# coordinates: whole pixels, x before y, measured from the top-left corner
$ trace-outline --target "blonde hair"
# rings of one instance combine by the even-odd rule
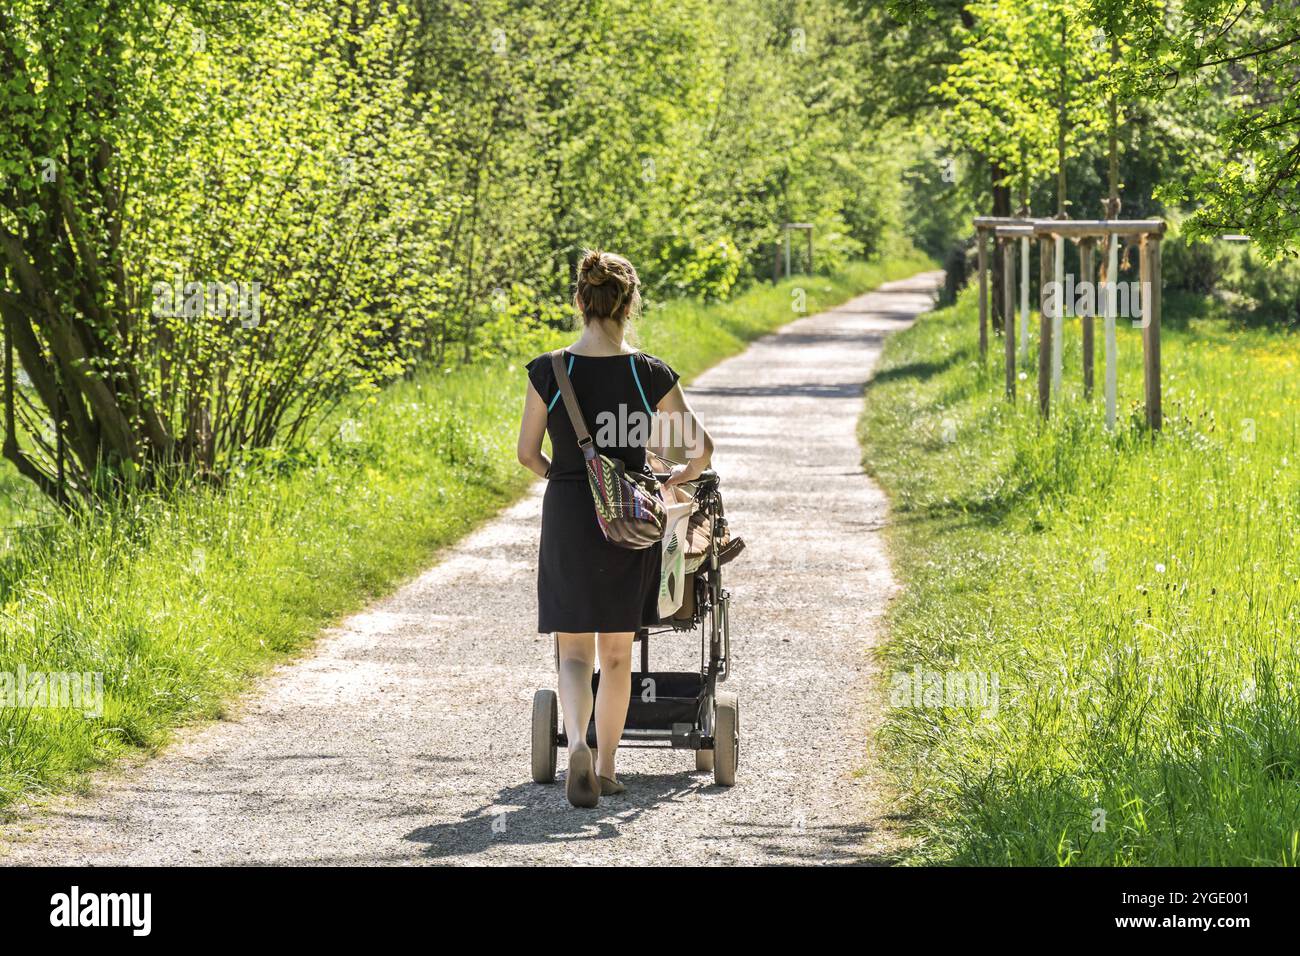
[[[640,310],[640,278],[629,260],[617,254],[588,249],[578,265],[575,304],[582,314],[585,324],[595,320],[613,320],[623,325]]]

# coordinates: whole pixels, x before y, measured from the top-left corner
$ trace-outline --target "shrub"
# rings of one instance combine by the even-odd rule
[[[743,259],[735,244],[727,237],[710,240],[690,239],[682,237],[671,241],[660,254],[657,269],[662,278],[656,288],[671,290],[673,294],[711,300],[726,300],[738,280]]]

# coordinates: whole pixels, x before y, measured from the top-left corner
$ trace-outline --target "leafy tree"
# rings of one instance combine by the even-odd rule
[[[1300,10],[1288,3],[1240,4],[1217,0],[1187,0],[1167,13],[1147,10],[1141,24],[1147,38],[1147,55],[1132,82],[1150,90],[1180,89],[1191,104],[1219,103],[1226,107],[1216,115],[1213,144],[1202,164],[1186,181],[1167,181],[1159,195],[1168,202],[1196,205],[1185,224],[1189,236],[1208,237],[1224,232],[1247,232],[1265,256],[1297,252],[1296,236],[1300,228],[1300,200],[1295,185],[1300,166],[1300,90],[1295,81],[1300,69]]]
[[[987,0],[966,6],[974,21],[958,57],[936,89],[948,106],[941,120],[951,137],[988,157],[996,167],[1018,182],[1022,197],[1027,195],[1031,183],[1054,170],[1057,177],[1057,213],[1064,213],[1069,202],[1066,189],[1066,159],[1079,154],[1100,130],[1102,121],[1095,70],[1097,48],[1094,29],[1077,15],[1075,5],[1056,0]]]
[[[0,11],[0,55],[6,79],[0,86],[0,244],[6,281],[0,300],[6,334],[31,388],[16,387],[10,372],[4,454],[20,471],[59,499],[125,483],[152,482],[174,465],[217,476],[237,454],[298,436],[318,412],[351,388],[369,386],[400,369],[405,357],[383,312],[400,299],[406,324],[423,325],[436,305],[440,280],[423,264],[438,248],[453,205],[439,194],[438,114],[432,104],[408,94],[396,4],[251,2],[240,4],[114,0],[54,5],[19,0]]]

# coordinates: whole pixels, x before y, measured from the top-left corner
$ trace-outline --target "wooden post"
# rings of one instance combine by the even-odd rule
[[[1029,316],[1030,308],[1029,304],[1030,284],[1030,238],[1021,238],[1020,243],[1021,262],[1020,293],[1020,362],[1027,366],[1029,353]]]
[[[1098,297],[1095,282],[1095,274],[1093,253],[1095,240],[1089,236],[1079,242],[1080,278],[1082,283],[1087,283],[1092,290],[1092,307],[1081,317],[1082,331],[1082,360],[1084,395],[1086,401],[1091,399],[1094,381],[1094,315],[1096,311]]]
[[[1143,333],[1144,383],[1147,426],[1156,432],[1162,428],[1161,374],[1160,361],[1161,262],[1161,238],[1155,235],[1142,236],[1141,245],[1141,297],[1143,305]]]
[[[1006,398],[1014,401],[1016,390],[1016,347],[1014,331],[1015,319],[1015,311],[1012,305],[1015,286],[1015,240],[1001,240],[1004,280],[1003,293],[1004,311],[1003,333],[1004,338],[1005,376]]]
[[[813,262],[813,231],[811,227],[806,230],[807,236],[808,268],[808,272],[810,275],[814,273]]]
[[[1116,332],[1117,288],[1120,238],[1119,234],[1111,234],[1108,239],[1107,260],[1105,278],[1104,342],[1105,354],[1105,420],[1107,431],[1114,431],[1116,420],[1117,388],[1117,349]]]
[[[1052,332],[1052,319],[1047,305],[1048,295],[1048,287],[1054,274],[1053,257],[1054,239],[1049,235],[1043,235],[1040,239],[1040,330],[1038,364],[1038,399],[1040,416],[1047,419],[1050,414]]]
[[[1059,399],[1062,390],[1063,368],[1063,342],[1065,285],[1064,280],[1065,254],[1065,235],[1056,235],[1054,246],[1054,270],[1053,274],[1057,289],[1056,303],[1057,307],[1053,315],[1052,331],[1051,374],[1052,391],[1056,393]]]
[[[977,268],[979,276],[979,352],[981,361],[985,360],[987,356],[988,296],[986,237],[984,228],[977,227]]]

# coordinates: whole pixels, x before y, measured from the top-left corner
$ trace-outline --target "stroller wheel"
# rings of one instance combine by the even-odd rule
[[[738,766],[739,745],[740,741],[738,699],[734,693],[719,693],[717,697],[714,733],[715,745],[713,756],[715,783],[720,786],[730,787],[734,785]]]
[[[713,771],[715,762],[714,757],[714,750],[695,750],[695,766],[697,771]]]
[[[556,693],[549,689],[540,689],[534,694],[531,733],[532,739],[532,779],[537,783],[554,783],[556,773],[557,745],[558,703]]]

